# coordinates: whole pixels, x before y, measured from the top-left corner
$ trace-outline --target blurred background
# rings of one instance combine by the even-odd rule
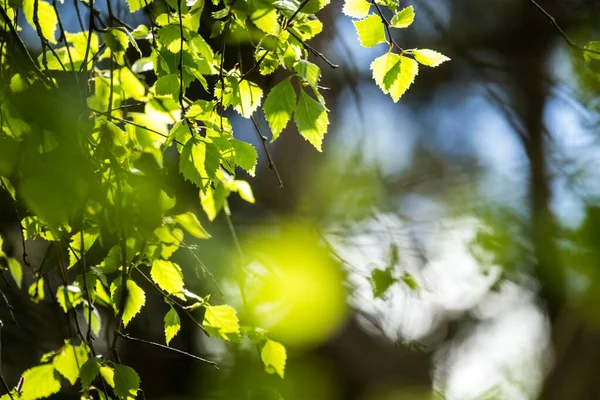
[[[401,3],[415,7],[416,22],[394,39],[404,48],[434,48],[453,60],[435,69],[422,68],[414,84],[396,105],[374,85],[369,67],[372,60],[386,52],[385,44],[369,49],[360,47],[351,19],[341,13],[343,2],[335,0],[319,14],[325,31],[309,43],[341,67],[333,69],[316,57],[310,60],[321,66],[331,124],[320,154],[290,126],[270,148],[285,187],[280,189],[251,122],[230,114],[236,137],[253,143],[260,155],[256,178],[248,177],[257,201],[253,206],[232,198],[232,220],[241,244],[237,248],[224,218],[203,222],[214,239],[196,242],[192,240],[174,256],[184,270],[187,284],[201,295],[211,294],[211,302],[236,305],[242,319],[266,328],[289,348],[285,380],[265,373],[253,346],[231,345],[207,337],[186,321],[172,346],[218,361],[220,371],[175,354],[132,342],[123,343],[122,359],[139,372],[146,399],[296,399],[300,400],[509,399],[600,399],[600,266],[600,128],[600,68],[570,46],[546,17],[529,0],[423,0]],[[55,321],[65,319],[49,299],[33,305],[26,294],[0,280],[0,287],[13,305],[21,328],[12,326],[7,308],[1,305],[3,373],[9,382],[16,382],[23,370],[35,364],[43,353],[62,345],[66,329]],[[593,0],[539,0],[573,42],[583,45],[600,37],[600,2]],[[169,307],[149,289],[146,307],[127,329],[134,336],[161,342],[164,334],[160,321]],[[0,193],[0,227],[7,253],[17,258],[23,254],[17,217],[27,211],[15,209],[8,194]],[[124,1],[112,0],[118,15],[133,26],[147,21],[146,10],[129,15]],[[28,241],[29,263],[41,263],[47,246],[43,241]],[[61,4],[67,31],[79,31],[72,4]],[[41,50],[34,30],[23,24],[23,38],[35,55]],[[253,79],[264,88],[272,87],[287,75],[283,72]],[[196,192],[181,184],[190,206],[200,211]],[[251,47],[242,42],[228,44],[251,61]],[[114,315],[101,314],[107,327]],[[60,395],[73,399],[77,389]],[[238,54],[231,50],[231,66]],[[258,121],[269,132],[263,116]],[[246,296],[240,295],[240,280]]]

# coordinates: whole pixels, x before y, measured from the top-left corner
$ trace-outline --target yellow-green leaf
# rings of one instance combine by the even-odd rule
[[[157,259],[153,262],[151,270],[151,276],[154,281],[161,289],[170,294],[176,294],[182,292],[184,287],[183,275],[180,267],[176,264],[170,261]]]
[[[18,288],[21,288],[22,284],[22,280],[23,274],[21,265],[15,258],[9,257],[8,259],[7,257],[8,267],[10,272],[17,285]]]
[[[127,293],[127,297],[125,301],[125,305],[122,318],[125,328],[131,320],[138,314],[145,303],[146,298],[145,293],[133,280],[128,279],[126,283]],[[111,285],[111,299],[113,303],[113,307],[118,311],[121,306],[123,290],[120,278],[117,278]]]
[[[383,23],[378,15],[372,14],[367,17],[358,21],[353,21],[359,37],[362,46],[369,48],[381,43],[385,43],[386,41],[384,27]]]
[[[248,2],[249,16],[253,23],[262,31],[269,34],[278,35],[280,30],[280,26],[278,22],[278,17],[277,10],[269,0],[249,0]]]
[[[255,83],[247,80],[244,80],[238,83],[239,93],[239,103],[236,105],[234,105],[234,109],[241,115],[245,118],[249,118],[259,106],[260,104],[263,93],[259,86]]]
[[[392,18],[390,22],[392,27],[397,28],[405,28],[409,26],[413,23],[415,16],[414,10],[413,6],[409,6],[396,13]]]
[[[235,309],[227,305],[220,305],[218,306],[208,306],[207,305],[203,324],[205,328],[211,335],[230,341],[240,341],[240,332],[239,321]]]
[[[176,336],[180,329],[180,319],[176,310],[172,306],[167,313],[164,318],[164,325],[166,344],[168,345],[172,339]]]
[[[363,18],[367,16],[369,12],[371,4],[365,0],[345,0],[344,5],[341,11],[346,15],[356,18]]]
[[[173,220],[186,230],[190,234],[197,238],[202,239],[206,239],[211,237],[209,233],[203,228],[195,214],[191,212],[187,212],[173,217]]]
[[[301,91],[300,98],[298,102],[294,118],[297,127],[300,134],[314,146],[318,151],[322,151],[322,143],[329,121],[325,106],[308,95],[303,91]]]
[[[291,82],[291,78],[287,78],[275,86],[270,92],[265,101],[263,109],[266,119],[272,132],[272,141],[276,140],[288,123],[291,118],[293,113],[296,108],[296,94]]]
[[[42,33],[47,40],[52,43],[56,43],[55,34],[58,22],[57,16],[52,6],[44,0],[37,0],[38,4],[37,17]],[[36,28],[34,18],[35,4],[36,0],[23,0],[22,5],[26,20],[35,30]]]
[[[410,86],[413,82],[418,73],[418,63],[414,60],[407,57],[401,56],[400,66],[400,70],[396,78],[392,84],[390,88],[390,94],[394,102],[397,102]]]
[[[52,364],[44,364],[31,368],[24,372],[22,376],[23,378],[22,395],[21,400],[35,400],[47,397],[60,391],[61,386],[58,374]]]
[[[88,352],[84,345],[74,346],[70,344],[65,344],[60,350],[52,359],[52,363],[56,370],[63,376],[73,385],[74,385],[78,378],[80,373],[80,368],[88,359]]]
[[[127,0],[128,5],[131,12],[134,12],[139,10],[143,8],[146,4],[150,4],[154,0]]]
[[[412,59],[389,52],[375,60],[371,65],[374,80],[384,93],[389,94],[396,103],[399,99],[412,83],[415,77],[418,73],[418,63]]]
[[[433,50],[427,49],[418,49],[413,51],[414,58],[420,63],[427,66],[432,67],[436,67],[445,62],[451,60],[446,56]]]
[[[287,356],[285,347],[281,343],[271,340],[267,340],[261,351],[261,358],[264,364],[266,371],[271,374],[276,373],[282,378],[284,378],[285,367],[286,363]]]

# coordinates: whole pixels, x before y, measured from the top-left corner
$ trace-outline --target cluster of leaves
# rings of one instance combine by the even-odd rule
[[[392,36],[392,29],[400,29],[409,27],[415,19],[415,14],[413,6],[408,6],[401,9],[397,0],[345,0],[343,11],[346,15],[356,19],[354,23],[362,47],[370,48],[382,43],[388,44],[389,48],[386,54],[379,57],[372,62],[371,68],[375,82],[385,94],[389,94],[396,103],[414,81],[419,69],[419,63],[431,67],[436,67],[450,59],[441,53],[428,49],[416,49],[404,50],[395,42]],[[392,18],[388,21],[383,12],[384,6],[391,12]],[[370,13],[373,6],[375,13]]]
[[[120,337],[129,338],[124,329],[145,306],[146,294],[138,282],[145,278],[162,296],[170,308],[164,317],[165,344],[169,345],[181,328],[180,314],[185,314],[208,334],[237,344],[246,339],[258,346],[265,371],[284,377],[286,348],[257,327],[241,326],[236,312],[231,306],[210,304],[210,295],[201,297],[186,288],[182,268],[170,259],[184,245],[184,232],[197,239],[211,238],[195,214],[178,206],[177,192],[167,175],[168,152],[177,152],[179,173],[197,188],[200,204],[210,222],[222,211],[229,215],[228,198],[233,192],[252,204],[254,197],[248,182],[235,178],[239,168],[254,176],[258,154],[252,145],[234,138],[231,121],[223,114],[230,107],[259,129],[254,117],[265,97],[262,88],[251,80],[254,73],[266,75],[281,69],[289,74],[269,91],[262,108],[274,141],[293,119],[299,133],[319,151],[329,123],[328,110],[320,90],[321,69],[307,58],[318,53],[305,42],[319,34],[324,26],[315,15],[329,0],[213,0],[211,37],[207,39],[199,33],[205,6],[204,0],[165,0],[166,5],[150,0],[127,0],[131,13],[147,7],[151,24],[131,28],[114,14],[109,1],[107,23],[91,0],[73,3],[91,10],[88,29],[65,33],[56,1],[24,0],[17,7],[0,6],[4,35],[0,46],[1,62],[0,183],[16,202],[28,209],[22,221],[23,239],[40,238],[49,243],[48,252],[56,256],[63,285],[52,288],[43,263],[25,272],[34,276],[28,292],[36,303],[51,295],[66,314],[82,314],[87,322],[76,346],[74,337],[59,349],[42,357],[41,364],[23,372],[24,384],[2,398],[39,399],[60,391],[62,376],[73,386],[79,378],[83,396],[90,397],[93,391],[101,398],[134,399],[140,388],[140,378],[133,369],[120,363],[117,343]],[[414,18],[412,6],[396,12],[398,5],[392,0],[382,3],[395,13],[391,23],[375,15],[367,15],[372,4],[379,10],[380,4],[351,0],[343,7],[346,14],[363,19],[355,23],[362,44],[367,47],[388,41],[391,50],[372,64],[376,83],[397,102],[417,73],[417,61],[434,67],[448,58],[430,50],[410,50],[393,53],[391,36],[386,40],[383,29],[408,27]],[[254,47],[254,65],[242,71],[241,60],[230,69],[225,64],[226,43],[245,39]],[[108,327],[98,309],[112,310],[117,322],[111,345],[112,354],[97,354],[92,339]],[[18,8],[42,41],[42,54],[33,60],[18,34]],[[9,271],[20,288],[24,271],[18,261],[0,252],[0,269]],[[8,55],[18,45],[24,64],[8,62]],[[193,85],[206,91],[203,97],[191,100],[187,95]],[[191,314],[196,309],[203,309],[203,321],[197,322]],[[100,262],[90,261],[89,252],[101,253]]]

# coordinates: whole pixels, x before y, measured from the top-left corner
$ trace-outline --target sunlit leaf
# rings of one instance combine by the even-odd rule
[[[204,318],[204,324],[205,329],[212,335],[227,340],[236,342],[240,340],[240,332],[239,321],[235,309],[227,305],[221,305],[217,306],[207,306]]]
[[[263,347],[261,351],[261,358],[264,364],[265,368],[268,373],[276,373],[282,378],[284,378],[285,367],[286,363],[287,355],[285,347],[281,343],[271,340],[267,340]]]
[[[201,239],[206,239],[211,237],[209,233],[203,228],[195,214],[191,212],[187,212],[173,217],[173,220],[177,223],[183,228],[190,234],[195,237]]]
[[[368,48],[372,47],[380,43],[385,43],[386,41],[384,27],[383,23],[378,15],[372,14],[367,17],[358,21],[352,21],[358,34],[361,45]]]
[[[296,107],[296,93],[291,83],[291,79],[287,78],[275,86],[269,93],[264,104],[263,110],[267,121],[271,129],[273,142],[277,138],[289,122]]]
[[[52,359],[52,363],[56,370],[63,376],[73,385],[74,385],[80,374],[80,368],[88,359],[88,352],[84,345],[74,346],[70,344],[65,344],[60,350]]]
[[[179,331],[181,326],[179,316],[176,310],[172,306],[167,313],[164,318],[164,323],[165,337],[167,345],[169,344],[172,339],[176,336]]]
[[[182,292],[184,285],[182,272],[180,267],[176,264],[170,261],[156,259],[153,263],[151,270],[151,276],[154,281],[161,289],[170,294],[174,294]]]
[[[424,65],[431,67],[436,67],[445,62],[451,59],[442,54],[433,50],[425,49],[418,49],[413,51],[413,55],[418,62]]]
[[[414,10],[413,6],[409,6],[396,13],[392,18],[390,22],[392,27],[397,28],[405,28],[409,26],[413,23],[415,16]]]
[[[322,143],[329,121],[326,107],[302,91],[299,99],[294,117],[296,125],[300,134],[314,146],[318,151],[322,151]]]
[[[27,370],[23,373],[22,400],[34,400],[44,398],[56,393],[60,390],[61,386],[58,374],[52,364],[43,364]]]
[[[345,0],[344,5],[341,11],[346,15],[356,18],[363,18],[367,16],[369,12],[371,4],[366,0]]]

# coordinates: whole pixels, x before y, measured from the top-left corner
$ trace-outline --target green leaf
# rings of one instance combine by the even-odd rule
[[[79,369],[88,359],[88,352],[84,345],[74,346],[70,344],[65,344],[60,350],[52,359],[52,363],[55,369],[71,383],[71,385],[74,385],[78,378],[80,373]]]
[[[44,398],[59,392],[61,387],[59,377],[52,364],[44,364],[32,368],[25,371],[22,376],[23,377],[22,396],[22,400],[34,400]]]
[[[371,65],[374,80],[384,93],[389,94],[396,103],[402,95],[412,83],[415,77],[418,73],[418,65],[415,60],[389,52],[375,60]]]
[[[390,88],[390,94],[394,102],[397,102],[410,86],[413,82],[418,73],[418,63],[414,60],[407,57],[401,56],[400,65],[399,63],[400,69],[399,73]]]
[[[81,379],[82,389],[85,390],[89,387],[96,377],[100,371],[101,366],[96,357],[92,357],[85,362],[82,366],[80,371],[80,375]]]
[[[150,4],[154,0],[127,0],[128,5],[131,12],[134,12],[139,10],[143,8],[146,4]]]
[[[116,28],[108,28],[108,30],[102,34],[103,40],[108,48],[115,53],[120,52],[126,51],[130,43],[127,34],[120,29]]]
[[[218,306],[207,306],[206,309],[203,326],[212,335],[226,340],[239,342],[241,340],[239,322],[235,309],[227,305],[220,305]]]
[[[155,90],[157,95],[162,96],[173,96],[173,98],[177,98],[179,94],[179,76],[176,74],[171,74],[160,77],[155,84]]]
[[[408,6],[403,9],[395,14],[392,18],[390,22],[392,27],[397,28],[405,28],[409,26],[413,23],[415,16],[414,10],[413,6]]]
[[[58,22],[58,19],[53,7],[46,1],[42,0],[38,0],[38,20],[43,36],[51,43],[56,43],[55,34]],[[23,0],[22,5],[26,20],[35,30],[34,13],[35,0]]]
[[[267,121],[272,132],[272,141],[276,140],[291,119],[293,113],[296,108],[296,94],[291,82],[291,78],[287,78],[279,83],[272,89],[267,97],[263,107],[264,114]]]
[[[294,69],[300,77],[312,86],[316,86],[321,76],[321,72],[320,68],[316,65],[308,61],[304,60],[300,60],[295,66]]]
[[[102,364],[100,368],[100,373],[102,377],[109,386],[113,388],[115,387],[114,378],[114,369],[109,366],[105,364]]]
[[[387,291],[397,280],[392,276],[392,272],[393,268],[387,268],[385,269],[374,269],[371,274],[369,280],[371,284],[374,298],[382,298]]]
[[[249,16],[253,23],[262,31],[269,34],[278,35],[280,31],[280,26],[278,22],[278,16],[276,8],[274,7],[272,3],[266,0],[249,0],[248,2]]]
[[[281,343],[271,340],[267,340],[261,351],[261,358],[264,364],[266,371],[271,374],[276,373],[282,378],[284,378],[285,367],[287,358],[286,351],[285,347]]]
[[[409,272],[404,272],[400,279],[412,290],[416,292],[420,291],[420,286],[412,275],[413,274],[407,273]]]
[[[322,151],[322,143],[329,121],[325,106],[308,95],[303,91],[301,91],[294,118],[297,127],[300,134],[314,146],[318,151]]]
[[[258,155],[255,148],[250,144],[233,138],[232,144],[234,149],[235,155],[235,163],[246,171],[253,177],[255,173],[255,169],[258,159]]]
[[[99,235],[98,228],[84,231],[83,235],[79,232],[72,235],[69,247],[69,263],[68,268],[74,266],[81,257],[81,252],[82,246],[84,252],[87,252],[95,242]],[[83,236],[83,247],[82,245],[82,235]]]
[[[381,43],[385,43],[386,41],[384,26],[379,16],[372,14],[367,17],[358,21],[353,21],[359,37],[362,46],[369,48]]]
[[[80,304],[83,300],[83,295],[80,288],[78,286],[70,285],[65,287],[61,285],[57,288],[56,295],[56,299],[58,303],[61,307],[65,313],[71,308],[73,308]]]
[[[418,49],[413,51],[414,58],[420,63],[427,66],[432,67],[436,67],[445,62],[451,59],[442,54],[433,50],[425,49]]]
[[[369,12],[371,4],[365,0],[345,0],[344,5],[342,11],[345,15],[356,18],[363,18],[367,16]]]
[[[161,289],[170,294],[182,293],[184,285],[183,276],[180,266],[172,262],[158,259],[153,262],[151,270],[151,276],[154,281]]]
[[[39,301],[43,300],[45,296],[44,287],[44,277],[40,277],[35,279],[37,280],[31,284],[28,290],[28,294],[30,295],[31,299],[34,303],[38,303]]]
[[[187,212],[173,217],[173,220],[184,228],[188,233],[197,238],[202,239],[206,239],[212,236],[203,228],[195,214],[191,212]]]
[[[215,146],[197,138],[190,138],[186,143],[181,151],[180,162],[180,171],[185,178],[203,190],[209,184],[209,177],[214,177],[217,168],[218,168],[220,156]]]
[[[94,335],[98,336],[100,332],[102,324],[101,316],[96,307],[93,307],[91,315],[91,328]],[[84,319],[89,326],[90,322],[89,319],[90,315],[88,305],[84,301],[83,306]]]
[[[254,203],[255,199],[251,187],[248,182],[241,180],[234,180],[231,184],[232,191],[236,191],[240,196],[241,198],[250,203]]]
[[[14,258],[11,257],[7,258],[8,267],[11,274],[16,283],[18,288],[21,288],[22,284],[22,280],[23,274],[21,264]]]
[[[113,366],[114,373],[113,377],[114,381],[114,394],[120,399],[126,400],[130,398],[136,398],[136,396],[140,386],[140,378],[133,368],[124,365],[116,364]]]
[[[200,191],[200,199],[201,205],[209,220],[213,221],[218,213],[222,208],[229,193],[229,192],[224,186],[222,182],[217,182],[214,189],[209,186],[205,192]]]
[[[122,317],[125,328],[131,320],[138,314],[145,303],[146,298],[145,293],[133,280],[128,279],[126,283],[127,293],[127,297]],[[123,291],[120,276],[111,285],[111,299],[113,303],[113,306],[117,311],[121,306]]]
[[[164,324],[166,344],[168,345],[172,339],[176,336],[180,329],[180,319],[176,310],[172,306],[167,313],[164,318]]]
[[[244,80],[238,83],[239,95],[239,103],[234,105],[234,109],[241,115],[245,118],[249,118],[260,105],[263,93],[262,89],[255,83],[247,80]]]
[[[302,9],[301,12],[307,14],[314,14],[321,10],[322,9],[331,2],[329,1],[331,0],[309,0],[306,4]]]

